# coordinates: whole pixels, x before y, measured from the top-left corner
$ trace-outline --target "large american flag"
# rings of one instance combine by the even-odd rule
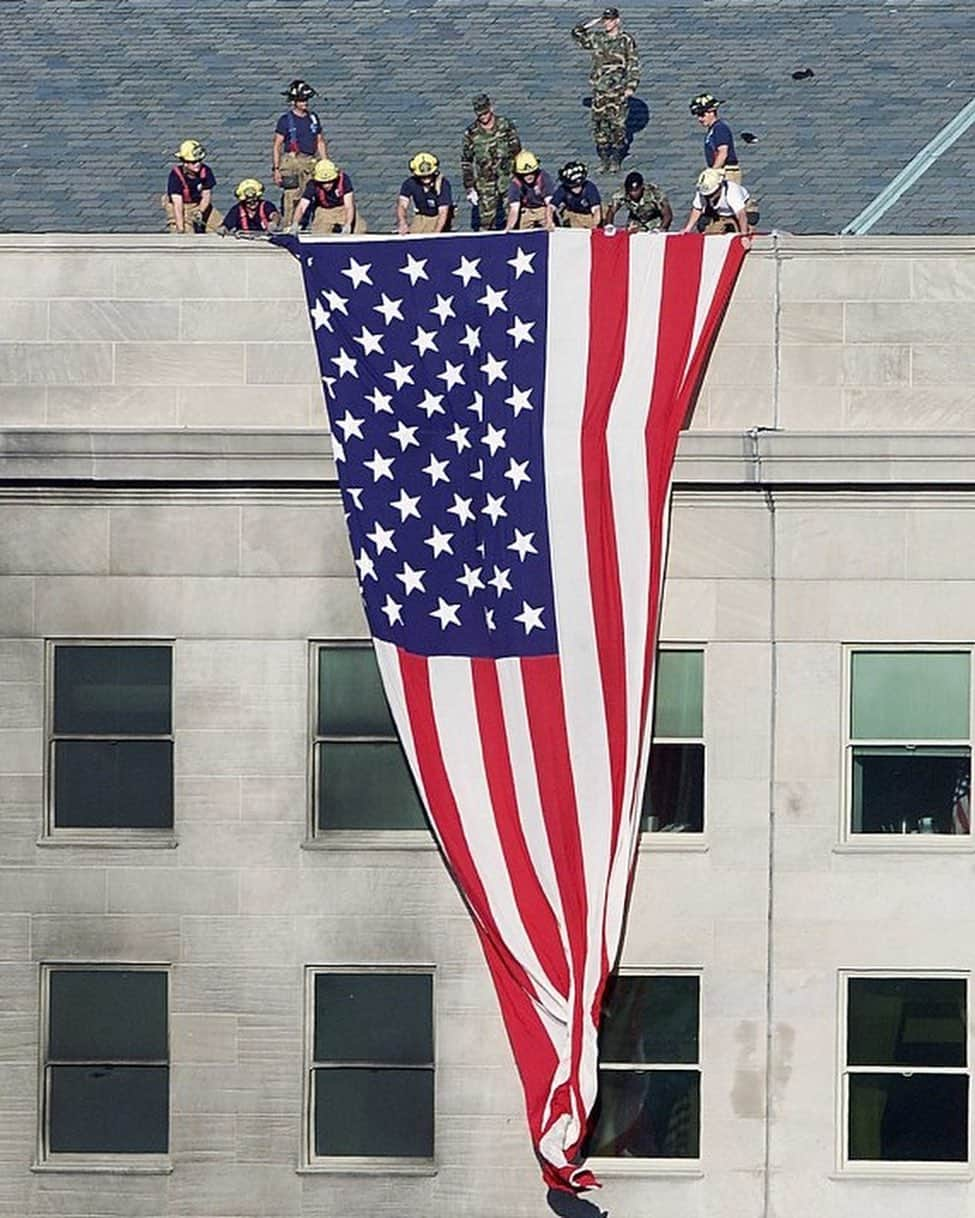
[[[603,986],[618,951],[648,758],[651,693],[671,471],[677,437],[745,252],[740,238],[563,231],[483,235],[329,240],[278,238],[301,260],[355,564],[388,700],[440,846],[476,922],[522,1082],[533,1143],[549,1186],[574,1192],[596,1182],[579,1160],[597,1090],[597,1030]]]

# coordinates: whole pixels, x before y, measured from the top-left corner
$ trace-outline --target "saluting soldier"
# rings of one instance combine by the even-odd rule
[[[472,103],[476,119],[464,134],[461,158],[463,188],[472,207],[471,226],[473,230],[502,228],[505,222],[506,208],[505,203],[506,193],[514,168],[514,159],[522,148],[516,126],[508,119],[495,113],[491,99],[483,92],[473,98]]]
[[[591,115],[593,136],[602,172],[616,172],[627,146],[626,123],[630,99],[639,85],[640,65],[636,43],[632,35],[622,30],[619,10],[615,7],[606,7],[601,16],[573,28],[572,37],[582,47],[592,53],[590,80],[592,86]]]

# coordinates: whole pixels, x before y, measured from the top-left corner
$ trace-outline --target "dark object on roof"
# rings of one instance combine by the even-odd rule
[[[811,68],[802,68],[792,72],[792,80],[800,80],[813,78],[815,74]]]
[[[740,139],[747,144],[752,144],[758,141],[758,136],[750,131],[742,131],[740,134]]]

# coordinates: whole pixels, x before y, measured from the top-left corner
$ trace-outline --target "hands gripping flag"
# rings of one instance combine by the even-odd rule
[[[740,238],[565,232],[334,241],[278,239],[301,259],[355,564],[388,700],[440,846],[474,918],[523,1085],[532,1140],[548,1186],[576,1192],[596,1182],[580,1160],[597,1089],[597,1031],[603,988],[619,947],[649,751],[649,720],[671,473],[677,438],[745,252]]]

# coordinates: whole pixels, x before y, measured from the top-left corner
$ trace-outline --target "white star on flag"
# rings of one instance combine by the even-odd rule
[[[511,394],[505,399],[505,403],[511,406],[513,410],[515,418],[519,416],[522,410],[531,410],[533,409],[530,399],[530,391],[521,389],[513,385]]]
[[[364,579],[368,578],[377,579],[374,563],[370,555],[362,548],[359,555],[355,560],[355,564],[359,572],[360,578]]]
[[[448,513],[456,515],[461,526],[476,519],[475,515],[471,508],[472,498],[463,498],[455,492],[454,497],[453,505],[447,509]]]
[[[491,456],[495,456],[498,450],[505,447],[505,443],[506,428],[499,429],[488,423],[486,434],[481,439],[481,443],[485,444],[489,449]]]
[[[461,604],[448,604],[443,598],[438,596],[438,606],[436,610],[430,611],[430,616],[437,618],[440,622],[442,629],[446,629],[448,624],[460,626],[460,622],[457,615]]]
[[[445,459],[441,460],[431,454],[428,464],[421,470],[430,476],[431,482],[431,487],[435,486],[440,481],[449,484],[450,480],[446,473],[449,461]]]
[[[489,385],[491,385],[497,380],[507,380],[505,369],[507,362],[506,360],[498,360],[493,354],[488,353],[486,357],[486,362],[481,365],[479,370],[487,376]]]
[[[492,525],[496,525],[499,518],[508,516],[503,507],[506,496],[494,496],[487,492],[486,499],[486,504],[481,510],[482,514],[486,515],[490,518]]]
[[[435,314],[439,319],[443,326],[448,319],[456,316],[452,306],[454,298],[453,296],[444,297],[437,293],[435,306],[429,309],[429,312]]]
[[[514,268],[516,280],[520,279],[522,273],[535,273],[532,264],[535,255],[520,247],[517,252],[514,258],[507,260],[507,264]]]
[[[437,379],[444,380],[445,390],[448,391],[455,386],[464,384],[463,373],[463,364],[453,364],[449,361],[445,361],[445,366],[443,371],[437,374]]]
[[[522,564],[528,553],[537,554],[538,552],[533,543],[534,536],[534,532],[528,533],[523,533],[515,527],[514,534],[515,534],[514,541],[506,547],[507,549],[516,552]]]
[[[395,383],[397,390],[402,389],[405,384],[414,384],[412,373],[414,365],[403,365],[394,359],[394,366],[392,370],[384,374],[387,379],[391,379]]]
[[[402,299],[396,300],[390,299],[384,291],[381,298],[381,304],[373,307],[374,311],[381,313],[387,326],[395,319],[403,321],[403,315],[401,309]]]
[[[471,443],[467,438],[470,428],[461,427],[459,423],[455,421],[452,432],[446,437],[449,442],[455,444],[458,454],[467,449],[472,447]]]
[[[467,348],[472,357],[475,351],[480,348],[480,337],[481,327],[475,327],[465,324],[465,333],[464,338],[460,339],[460,344]]]
[[[385,528],[377,521],[374,525],[373,531],[365,535],[374,545],[378,557],[387,549],[392,552],[396,552],[396,548],[392,541],[395,530]]]
[[[363,462],[364,466],[372,471],[374,482],[378,482],[382,478],[393,479],[392,468],[395,459],[383,457],[377,450],[374,450],[373,459]]]
[[[472,568],[465,562],[463,565],[464,570],[462,576],[457,577],[456,581],[464,586],[467,590],[469,597],[473,596],[475,590],[485,589],[485,585],[481,577],[482,567]]]
[[[400,273],[407,275],[409,278],[412,286],[416,285],[417,281],[421,279],[426,280],[430,279],[425,269],[429,259],[417,259],[408,254],[406,264],[400,268]]]
[[[412,496],[406,495],[405,487],[400,493],[398,499],[390,502],[390,506],[400,512],[400,522],[404,524],[408,517],[422,518],[418,508],[420,501],[420,496]]]
[[[343,315],[348,316],[348,298],[344,298],[335,291],[331,289],[322,291],[322,295],[327,299],[330,309],[334,312],[341,312]]]
[[[432,550],[432,555],[435,559],[443,553],[453,554],[453,552],[450,542],[455,534],[442,531],[435,525],[433,525],[431,536],[425,540],[425,544],[430,546]]]
[[[528,459],[522,462],[516,462],[513,456],[509,460],[509,465],[508,469],[503,476],[511,481],[514,490],[518,490],[523,482],[530,482],[531,478],[526,471],[529,463]]]
[[[417,403],[417,409],[423,410],[429,420],[435,414],[445,414],[446,412],[442,404],[443,400],[443,395],[432,394],[429,389],[425,391],[423,400]]]
[[[371,394],[365,395],[365,399],[373,405],[375,413],[388,413],[393,414],[392,401],[391,395],[383,394],[376,386]]]
[[[522,342],[526,342],[535,343],[530,330],[534,329],[535,322],[526,322],[516,316],[513,322],[513,326],[505,332],[512,337],[516,349],[519,348]]]
[[[408,563],[404,563],[403,570],[395,575],[403,583],[405,593],[408,597],[413,591],[417,590],[421,592],[425,591],[423,581],[426,571],[421,569],[419,570],[412,568]]]
[[[498,598],[500,598],[503,592],[513,590],[509,579],[510,568],[502,569],[494,564],[492,578],[486,582],[495,588]]]
[[[362,427],[365,421],[364,419],[353,417],[350,412],[346,410],[344,417],[336,421],[335,426],[341,429],[343,433],[343,438],[346,443],[352,435],[359,439],[363,439],[362,431]]]
[[[349,267],[343,270],[342,274],[348,276],[352,282],[353,288],[357,288],[364,283],[372,285],[372,280],[369,275],[372,263],[360,263],[354,258],[350,258],[350,262]]]
[[[493,316],[494,312],[498,310],[507,311],[507,306],[504,299],[507,294],[507,290],[498,290],[489,285],[485,285],[485,294],[477,300],[477,304],[483,304],[488,310],[489,316]]]
[[[483,396],[479,391],[475,391],[472,403],[468,406],[468,410],[474,412],[479,420],[483,422]]]
[[[534,628],[544,629],[541,617],[544,607],[533,608],[527,602],[523,601],[522,606],[522,611],[519,615],[514,615],[514,620],[523,624],[527,636]]]
[[[393,431],[389,433],[390,438],[394,439],[400,444],[402,452],[405,452],[408,447],[413,446],[419,447],[419,442],[416,438],[416,433],[419,426],[407,426],[404,421],[400,419],[397,426]]]
[[[410,345],[415,346],[419,355],[423,355],[427,351],[437,351],[436,339],[437,331],[427,331],[417,325],[415,338],[411,341]]]
[[[467,287],[471,279],[480,279],[481,275],[478,269],[481,259],[468,259],[462,255],[459,266],[451,273],[458,276],[462,279],[464,287]]]
[[[402,625],[402,604],[397,602],[387,593],[385,604],[381,607],[381,611],[387,617],[390,626],[397,624]]]
[[[336,365],[339,375],[339,379],[349,374],[358,380],[357,360],[347,353],[344,349],[340,349],[338,357],[331,357],[331,362]]]
[[[353,336],[354,340],[362,346],[364,355],[368,355],[371,353],[383,353],[382,336],[373,333],[363,327],[359,336]]]
[[[324,326],[331,332],[332,328],[330,321],[330,314],[324,307],[320,299],[316,298],[315,303],[311,311],[311,315],[314,322],[314,328],[317,330]]]

